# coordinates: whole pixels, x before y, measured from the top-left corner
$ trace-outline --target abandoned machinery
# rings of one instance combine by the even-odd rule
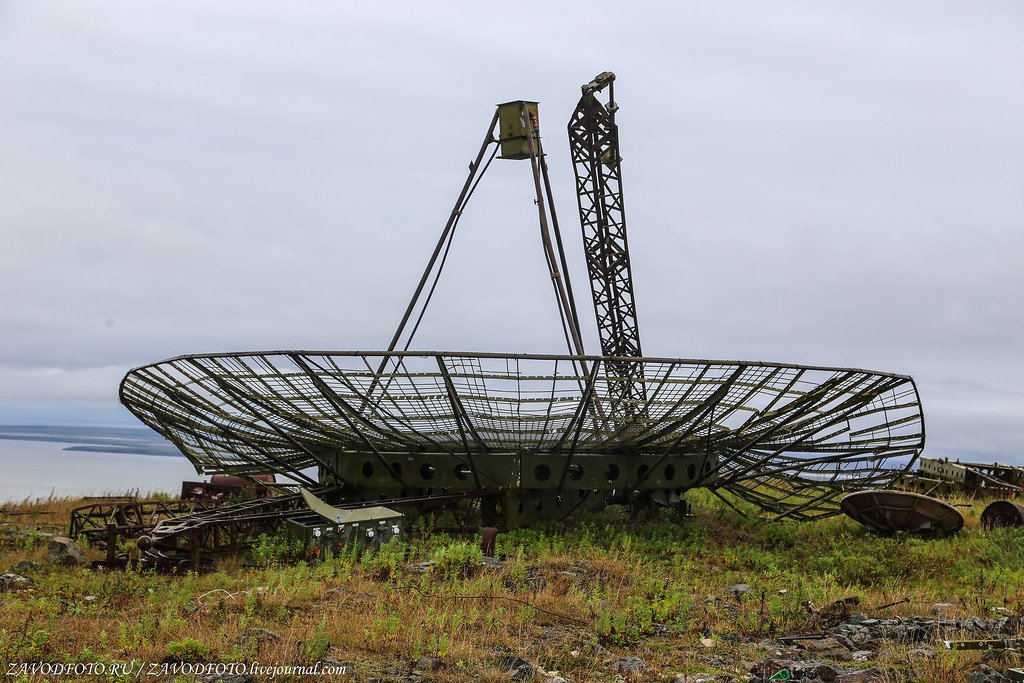
[[[892,490],[865,490],[852,493],[843,498],[840,505],[843,512],[872,531],[885,533],[912,532],[931,534],[952,534],[964,527],[964,517],[955,507],[941,500],[912,492]]]
[[[946,495],[969,495],[981,497],[1011,496],[1015,497],[1024,492],[1024,468],[999,464],[921,457],[919,461],[917,471],[904,475],[897,484],[902,488],[926,494],[940,493]]]
[[[778,518],[808,519],[838,513],[838,500],[851,490],[886,488],[910,469],[924,445],[923,417],[916,386],[909,376],[855,369],[754,362],[643,357],[627,242],[613,73],[605,72],[586,85],[567,126],[587,271],[601,354],[586,353],[542,142],[536,102],[516,101],[498,105],[464,184],[386,352],[271,351],[182,356],[131,370],[120,384],[120,400],[138,418],[174,443],[201,472],[247,476],[270,473],[303,486],[330,504],[347,507],[386,499],[395,506],[408,499],[442,502],[476,497],[485,526],[515,527],[621,503],[680,505],[687,489],[704,486],[729,503],[742,498]],[[417,351],[410,349],[472,194],[495,158],[522,161],[530,168],[542,248],[569,353],[558,355]],[[216,528],[216,512],[159,524],[152,537],[171,546],[190,534],[201,545],[199,528]],[[244,530],[246,516],[267,514],[239,509],[224,528]],[[297,514],[298,495],[277,514]]]

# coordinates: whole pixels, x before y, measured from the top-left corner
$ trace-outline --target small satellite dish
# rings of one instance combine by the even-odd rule
[[[954,533],[964,526],[964,516],[954,507],[938,499],[916,493],[888,490],[866,490],[847,495],[840,503],[841,510],[850,517],[874,531],[889,532],[903,531],[910,532]]]
[[[1016,527],[1024,524],[1024,506],[1005,500],[1003,501],[996,501],[988,505],[982,513],[980,518],[983,525],[986,529],[990,529],[998,527]]]

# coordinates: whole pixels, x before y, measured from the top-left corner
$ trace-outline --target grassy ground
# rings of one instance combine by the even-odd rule
[[[633,519],[623,510],[612,510],[578,522],[504,533],[497,540],[501,566],[482,566],[477,540],[433,533],[422,524],[412,525],[406,545],[393,544],[372,555],[338,557],[319,562],[288,562],[290,549],[276,539],[266,539],[249,557],[224,560],[213,573],[171,576],[135,571],[100,572],[55,566],[47,560],[45,538],[32,534],[2,536],[0,571],[24,559],[36,560],[35,590],[0,593],[0,660],[7,662],[159,662],[172,654],[185,661],[303,664],[327,659],[353,663],[360,680],[509,681],[497,659],[509,652],[575,682],[615,680],[610,665],[627,656],[640,657],[649,668],[632,679],[669,682],[680,674],[710,672],[744,681],[752,665],[779,647],[771,637],[811,629],[807,604],[819,607],[853,595],[860,599],[859,610],[877,618],[917,615],[947,618],[1024,614],[1024,529],[982,530],[977,520],[984,503],[964,508],[968,526],[960,534],[942,540],[874,537],[843,516],[813,523],[764,524],[741,517],[709,496],[691,493],[695,517],[682,522],[664,518]],[[955,681],[981,655],[943,652],[935,644],[924,658],[894,644],[859,666],[883,665],[890,680]],[[68,512],[79,501],[55,500],[5,505],[2,520],[7,528],[66,533]],[[437,563],[423,574],[405,567],[427,559]],[[746,582],[751,592],[737,599],[727,587]],[[424,657],[419,668],[432,667],[416,679],[412,663]],[[281,638],[250,630],[267,628]]]

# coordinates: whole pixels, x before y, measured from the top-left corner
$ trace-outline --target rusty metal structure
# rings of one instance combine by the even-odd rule
[[[208,482],[202,481],[183,481],[180,496],[181,500],[195,500],[213,503],[219,503],[236,497],[257,498],[263,498],[272,495],[272,489],[267,486],[275,483],[274,475],[257,473],[244,477],[229,474],[215,473]]]
[[[120,385],[121,402],[142,421],[169,439],[203,472],[247,476],[268,472],[306,487],[337,506],[478,498],[484,525],[509,528],[620,503],[682,505],[686,490],[703,486],[741,510],[743,500],[777,518],[808,519],[838,513],[838,499],[852,490],[886,487],[910,469],[924,445],[923,417],[916,386],[909,376],[857,369],[721,360],[643,357],[626,232],[613,73],[605,72],[586,85],[568,126],[581,231],[602,354],[586,353],[539,127],[538,104],[526,100],[498,105],[460,193],[386,351],[270,351],[182,356],[130,370]],[[564,354],[508,354],[410,350],[471,197],[495,158],[529,161],[542,245],[568,351]]]
[[[991,502],[982,512],[980,520],[984,528],[989,529],[1000,527],[1015,527],[1024,525],[1024,506],[1010,501],[1005,500]]]
[[[1017,496],[1024,493],[1024,468],[1001,464],[921,457],[918,462],[918,469],[903,476],[898,482],[898,486],[905,489],[926,494],[965,495],[985,497]]]
[[[615,114],[618,108],[614,100],[614,75],[606,71],[586,85],[568,126],[571,155],[576,177],[576,192],[586,260],[602,353],[608,359],[642,357],[626,229],[621,180],[621,159]],[[609,395],[622,398],[612,407],[629,415],[644,402],[646,389],[642,363],[608,360]],[[598,100],[597,94],[605,88],[610,92],[607,107]]]
[[[852,493],[843,498],[841,502],[842,511],[871,530],[885,533],[904,532],[943,534],[955,533],[964,527],[964,517],[955,507],[935,498],[910,492],[890,490],[866,490]]]
[[[135,539],[162,521],[179,517],[208,509],[204,504],[193,501],[148,501],[123,500],[119,501],[99,501],[74,508],[70,516],[69,537],[73,539],[83,538],[92,546],[106,548],[112,538],[123,540]]]
[[[316,510],[312,510],[299,492],[274,497],[227,504],[163,520],[151,527],[148,532],[137,536],[138,546],[143,552],[142,560],[148,565],[160,567],[197,568],[212,557],[236,552],[249,547],[252,541],[262,534],[271,534],[293,525],[310,528],[325,521]],[[347,511],[370,510],[394,506],[441,506],[479,497],[479,494],[441,496],[408,497],[392,500],[376,500],[338,505],[338,509]],[[329,496],[334,492],[329,489],[317,489],[321,493]],[[381,519],[391,519],[393,511],[389,510]],[[374,517],[364,517],[361,522],[374,521]]]

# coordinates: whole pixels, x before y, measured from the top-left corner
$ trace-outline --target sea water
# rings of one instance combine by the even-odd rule
[[[44,498],[50,496],[114,495],[137,490],[142,494],[159,491],[179,493],[182,481],[202,479],[184,456],[160,456],[62,450],[76,444],[70,443],[0,439],[0,501],[18,501],[28,498]]]

